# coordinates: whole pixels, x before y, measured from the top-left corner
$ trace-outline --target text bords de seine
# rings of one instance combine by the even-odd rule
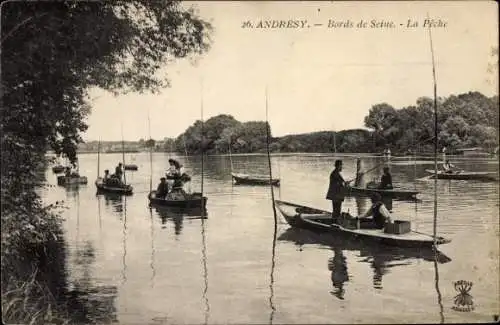
[[[315,27],[338,28],[370,28],[387,29],[400,27],[407,28],[417,28],[421,27],[426,28],[443,28],[447,27],[447,22],[442,19],[435,19],[427,18],[422,20],[414,19],[407,19],[403,22],[395,22],[391,20],[375,19],[366,20],[362,19],[355,21],[349,19],[345,20],[340,20],[330,19],[326,22],[316,22],[312,23],[307,20],[255,20],[256,21],[248,20],[243,22],[241,28],[268,29],[297,29]]]

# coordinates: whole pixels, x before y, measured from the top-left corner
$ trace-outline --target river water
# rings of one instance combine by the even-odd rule
[[[126,154],[126,163],[136,163],[140,170],[126,173],[127,182],[134,186],[134,195],[128,197],[96,195],[97,154],[80,154],[80,173],[88,177],[90,184],[71,188],[53,186],[43,191],[43,198],[48,202],[63,200],[68,208],[64,213],[68,287],[83,296],[87,306],[87,318],[99,323],[117,321],[121,324],[274,323],[361,323],[471,322],[490,321],[499,313],[499,182],[438,180],[438,233],[453,240],[441,247],[437,263],[432,252],[394,249],[355,241],[344,241],[303,230],[292,229],[279,214],[275,233],[270,187],[232,186],[230,172],[231,164],[228,156],[208,156],[204,162],[204,193],[208,198],[208,219],[200,219],[197,211],[186,214],[148,207],[147,193],[151,182],[150,158],[148,153]],[[330,202],[324,199],[329,177],[335,157],[320,155],[282,155],[272,157],[273,175],[281,178],[281,187],[274,190],[275,198],[310,206],[330,210]],[[433,162],[422,158],[392,158],[393,183],[401,187],[420,190],[420,202],[392,201],[392,212],[398,219],[411,220],[413,230],[432,233],[434,181],[425,179],[425,169],[433,169]],[[260,155],[233,156],[233,169],[238,172],[267,172],[267,157]],[[199,157],[178,157],[194,180],[185,189],[201,191],[201,161]],[[457,160],[455,165],[466,170],[498,172],[498,160]],[[156,187],[167,166],[167,160],[176,154],[154,153],[152,161],[152,187]],[[346,198],[342,209],[353,214],[362,213],[370,206],[367,198]],[[453,283],[460,280],[473,282],[466,295],[471,311],[455,310],[465,305]],[[121,158],[121,154],[101,154],[100,168],[112,171]],[[354,178],[355,158],[344,156],[344,179]],[[363,156],[365,171],[378,164],[381,158]],[[56,185],[56,177],[49,168],[46,175],[49,184]],[[367,178],[380,177],[376,168]]]

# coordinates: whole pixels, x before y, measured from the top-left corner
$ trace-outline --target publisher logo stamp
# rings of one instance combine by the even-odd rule
[[[455,289],[458,293],[454,298],[454,306],[451,308],[456,311],[467,312],[474,310],[474,306],[473,299],[472,295],[470,293],[473,283],[469,281],[460,280],[453,283]]]

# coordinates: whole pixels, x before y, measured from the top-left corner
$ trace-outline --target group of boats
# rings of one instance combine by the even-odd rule
[[[339,224],[332,222],[331,212],[290,202],[275,199],[275,207],[289,225],[295,228],[307,229],[319,233],[330,233],[336,236],[346,236],[373,241],[387,245],[401,247],[432,247],[450,242],[452,240],[442,237],[423,233],[412,230],[408,221],[395,220],[392,232],[385,229],[368,229],[363,227],[365,220],[343,213],[344,218],[351,221]],[[167,195],[163,197],[157,197],[157,191],[151,189],[147,196],[150,206],[174,208],[179,209],[197,209],[205,212],[208,198],[200,192],[187,193],[184,191],[178,192],[182,195]],[[417,200],[418,191],[400,188],[382,189],[370,183],[365,186],[356,185],[347,187],[347,196],[370,196],[374,193],[379,193],[382,197],[403,200]],[[280,178],[271,178],[267,175],[235,173],[231,171],[231,177],[234,185],[267,186],[280,186]],[[429,178],[467,180],[492,180],[495,178],[486,172],[470,172],[458,171],[445,173],[425,170],[430,174]],[[95,182],[98,193],[111,193],[121,195],[132,195],[134,190],[132,185],[125,182],[106,182],[102,177],[98,177]],[[87,180],[85,176],[74,177],[66,176],[58,176],[58,185],[87,184]],[[66,168],[57,165],[53,167],[54,173],[64,172]],[[190,177],[184,174],[177,176],[168,176],[171,180],[181,176],[184,181],[189,181]],[[128,168],[124,170],[138,170]]]

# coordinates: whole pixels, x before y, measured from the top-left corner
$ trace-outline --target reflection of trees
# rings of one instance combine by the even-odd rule
[[[72,282],[68,277],[68,270],[66,266],[67,251],[64,239],[61,232],[58,240],[51,240],[42,245],[26,244],[24,251],[14,258],[9,259],[9,263],[16,262],[18,272],[14,277],[18,279],[28,279],[32,275],[28,289],[20,293],[21,303],[13,307],[18,310],[22,309],[33,316],[26,323],[30,321],[34,324],[55,323],[75,323],[79,324],[92,323],[108,323],[116,321],[116,310],[114,303],[117,291],[115,286],[98,286],[92,283],[90,270],[95,258],[94,248],[90,242],[86,242],[82,249],[77,250],[74,267],[71,271],[76,279]],[[11,323],[20,323],[19,315],[7,320],[3,311],[4,321]],[[12,291],[10,296],[2,296],[2,300],[7,299],[14,301],[18,292]],[[3,281],[5,275],[2,271],[2,283],[12,283]]]
[[[308,230],[295,228],[289,228],[279,236],[278,240],[291,242],[297,245],[318,244],[332,248],[334,253],[333,257],[329,259],[328,268],[331,272],[331,279],[335,290],[331,293],[340,299],[344,299],[345,291],[345,282],[349,281],[349,277],[347,265],[347,260],[344,255],[344,251],[358,251],[362,258],[360,262],[370,263],[373,270],[373,286],[377,289],[382,289],[382,278],[389,272],[390,268],[409,264],[416,260],[422,260],[430,262],[435,262],[435,253],[432,249],[418,248],[401,248],[386,246],[341,235],[332,236],[330,233],[316,233]],[[452,260],[437,250],[437,262],[443,264]]]

